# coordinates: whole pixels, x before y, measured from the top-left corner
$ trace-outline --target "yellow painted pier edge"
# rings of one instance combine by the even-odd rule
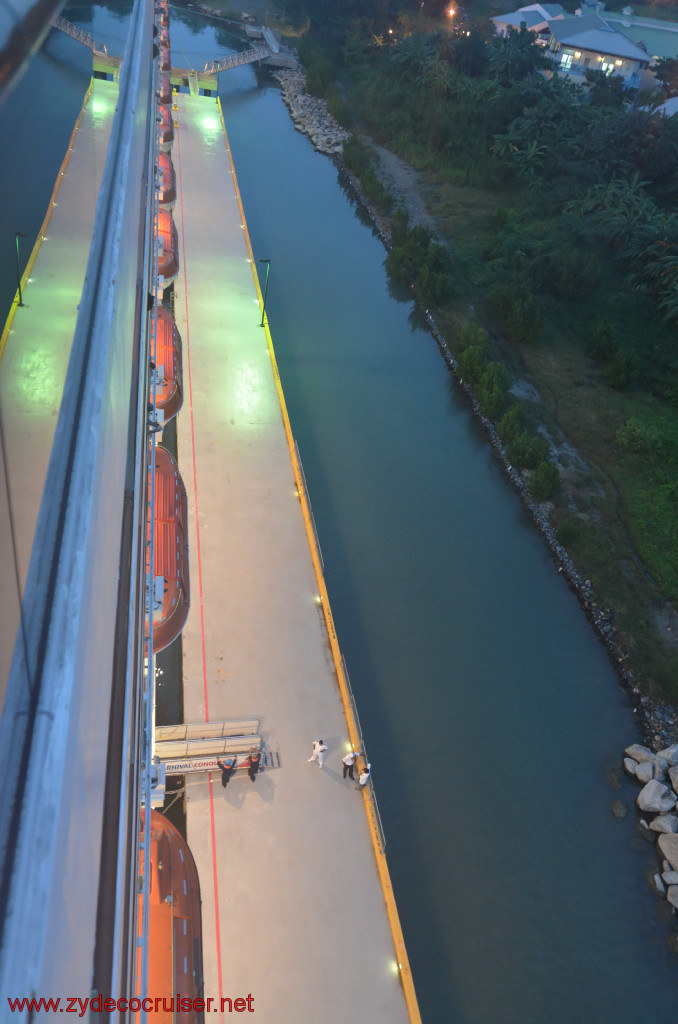
[[[71,135],[66,153],[62,162],[48,205],[47,210],[29,258],[21,278],[21,288],[23,292],[31,272],[51,218],[57,195],[65,170],[70,160],[71,153],[73,149],[76,134],[81,124],[92,90],[92,78],[90,80],[81,109]],[[5,325],[0,341],[0,359],[3,354],[17,308],[19,308],[19,289],[17,288]]]
[[[351,741],[354,748],[359,749],[360,739],[333,619],[319,554],[309,501],[288,414],[267,319],[264,314],[264,327],[286,435],[314,567],[341,696]],[[373,847],[395,948],[399,973],[411,1024],[421,1024],[421,1018],[407,953],[385,855],[381,847],[380,833],[368,787],[365,787],[363,794]],[[217,104],[247,245],[254,282],[261,308],[263,303],[261,290],[241,197],[220,101],[217,96]]]

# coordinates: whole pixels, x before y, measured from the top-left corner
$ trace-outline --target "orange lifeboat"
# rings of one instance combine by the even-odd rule
[[[164,447],[157,445],[155,449],[155,517],[153,603],[153,652],[158,653],[177,638],[185,625],[190,605],[189,568],[187,534],[188,518],[186,490],[175,460]],[[150,547],[147,556],[147,568],[150,555]],[[150,477],[149,473],[149,502],[150,498]]]
[[[159,202],[161,208],[169,210],[174,206],[176,199],[176,177],[174,167],[170,156],[166,153],[161,153],[158,160],[159,180]]]
[[[181,338],[171,313],[166,307],[161,305],[158,309],[157,326],[156,330],[155,363],[157,370],[156,407],[163,412],[165,422],[174,417],[180,409],[183,401],[182,374],[182,361]]]
[[[176,828],[159,811],[151,810],[150,854],[151,868],[149,906],[149,951],[148,996],[154,999],[154,1008],[148,1017],[158,1024],[202,1024],[204,1017],[202,1012],[194,1008],[195,1000],[203,999],[201,910],[199,880],[196,865],[188,845]],[[142,922],[142,895],[139,895],[139,929]],[[177,1004],[177,993],[185,1002]],[[140,969],[141,955],[139,951],[138,964]],[[143,867],[143,848],[140,859]],[[187,1005],[190,998],[191,1010]]]
[[[170,44],[169,33],[167,27],[160,26],[157,36],[157,41],[160,46],[169,48]]]
[[[156,89],[156,95],[159,103],[163,105],[171,104],[172,100],[172,89],[170,75],[162,74],[158,77],[158,81]]]
[[[174,131],[172,115],[168,105],[159,105],[157,113],[157,118],[159,125],[158,131],[159,135],[159,148],[162,153],[168,153],[174,140]]]
[[[167,288],[175,279],[179,270],[178,247],[178,236],[172,215],[169,211],[161,209],[158,214],[156,229],[160,244],[158,258],[158,274],[163,288]]]
[[[169,48],[161,45],[159,48],[159,54],[158,59],[159,63],[159,67],[162,72],[167,72],[171,70],[171,52]]]

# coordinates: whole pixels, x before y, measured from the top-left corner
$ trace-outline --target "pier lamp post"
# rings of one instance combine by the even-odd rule
[[[259,262],[266,264],[266,271],[265,286],[262,310],[262,317],[259,326],[264,327],[264,320],[266,304],[268,286],[270,267],[270,258],[265,258],[263,259],[259,259]]]
[[[23,307],[21,282],[21,278],[19,254],[19,238],[28,238],[28,235],[24,233],[16,231],[15,234],[16,258],[16,267],[19,298],[18,306]]]

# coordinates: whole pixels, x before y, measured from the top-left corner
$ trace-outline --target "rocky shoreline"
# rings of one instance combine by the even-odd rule
[[[629,654],[627,643],[614,627],[612,611],[598,605],[590,582],[579,574],[566,550],[557,540],[555,530],[548,517],[548,504],[540,504],[533,499],[528,488],[529,477],[510,464],[494,424],[483,415],[479,402],[471,387],[459,377],[457,361],[450,351],[430,311],[419,307],[442,355],[460,387],[498,457],[504,472],[516,490],[548,547],[556,566],[578,598],[599,639],[603,645],[622,685],[632,700],[640,734],[644,744],[656,752],[678,742],[678,710],[665,703],[641,694],[634,672],[626,664]],[[335,160],[349,189],[369,216],[378,235],[386,248],[390,248],[390,237],[382,219],[362,191],[356,178],[341,161],[342,143],[351,134],[338,125],[329,113],[325,101],[306,94],[304,70],[273,72],[281,87],[282,97],[298,130],[308,135],[316,149]]]
[[[665,898],[674,909],[678,909],[678,815],[676,811],[678,803],[678,742],[655,753],[639,743],[626,747],[624,761],[625,773],[644,785],[636,799],[636,805],[643,816],[638,821],[639,828],[646,838],[657,843],[657,850],[661,863],[661,870],[653,874],[651,881],[654,891]]]
[[[307,135],[317,150],[330,156],[337,157],[341,155],[344,141],[348,138],[350,133],[339,125],[328,111],[325,100],[306,93],[304,70],[280,70],[273,72],[273,76],[280,84],[282,98],[289,110],[296,129]]]

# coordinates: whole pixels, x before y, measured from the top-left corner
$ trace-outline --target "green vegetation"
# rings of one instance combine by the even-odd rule
[[[354,134],[344,143],[342,156],[345,164],[357,177],[365,194],[370,200],[381,212],[386,213],[390,212],[394,205],[394,198],[391,192],[384,186],[375,169],[374,158],[370,152]]]
[[[648,690],[678,702],[678,649],[655,628],[662,609],[678,598],[678,213],[678,122],[637,106],[622,80],[591,72],[587,83],[575,85],[557,72],[544,76],[544,54],[525,29],[497,40],[487,19],[496,7],[484,0],[466,3],[469,20],[456,25],[445,19],[443,4],[408,11],[390,0],[292,0],[295,17],[311,19],[302,51],[311,87],[341,105],[342,117],[357,133],[345,148],[345,159],[376,206],[390,218],[393,247],[385,262],[391,275],[411,288],[422,305],[433,308],[463,378],[472,385],[485,415],[494,421],[512,464],[525,472],[535,500],[552,502],[552,521],[581,574],[592,580],[598,602],[613,609],[617,626],[629,640],[631,664]],[[445,245],[407,219],[388,193],[380,194],[379,167],[370,148],[356,139],[366,133],[421,172]],[[548,440],[562,432],[582,460],[556,460]],[[529,379],[535,390],[535,401],[517,400],[508,389],[515,376]],[[671,61],[660,66],[664,95],[678,90],[678,75]],[[634,5],[638,12],[669,16],[669,7]]]
[[[423,227],[410,228],[408,216],[399,209],[394,219],[391,237],[392,247],[386,259],[386,267],[393,278],[412,288],[420,302],[426,306],[443,306],[451,297],[454,287],[451,257],[447,248],[433,241],[430,233]]]

